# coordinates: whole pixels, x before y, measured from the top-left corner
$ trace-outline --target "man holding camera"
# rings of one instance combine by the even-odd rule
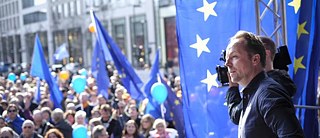
[[[281,70],[275,69],[274,70],[273,63],[276,53],[276,46],[273,40],[268,37],[262,36],[258,36],[266,50],[266,65],[265,70],[268,76],[272,78],[286,89],[287,94],[289,97],[293,97],[296,92],[296,87],[294,83],[290,77],[285,70]],[[239,89],[239,85],[236,83],[232,82],[229,75],[228,74],[229,80],[229,89],[228,89],[226,98],[227,100],[229,110],[228,110],[231,121],[238,126],[239,122],[240,115],[242,108],[242,100],[240,96]],[[235,102],[230,102],[233,101]]]
[[[271,49],[265,49],[260,39],[251,33],[243,31],[239,31],[235,36],[231,38],[230,42],[227,48],[225,65],[227,65],[230,76],[230,80],[229,85],[231,86],[227,94],[227,101],[229,110],[229,114],[232,120],[235,124],[239,124],[239,137],[265,137],[269,138],[274,137],[303,137],[302,129],[295,115],[295,111],[290,97],[295,93],[295,88],[283,88],[287,86],[282,86],[269,77],[264,70],[273,70],[272,63],[272,59],[274,56]],[[243,92],[243,98],[240,97],[238,85],[239,84],[244,87]],[[266,62],[266,57],[270,58]]]

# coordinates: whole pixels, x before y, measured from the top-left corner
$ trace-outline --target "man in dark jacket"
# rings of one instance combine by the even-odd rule
[[[263,44],[266,50],[266,65],[265,70],[267,73],[267,75],[273,79],[285,88],[288,96],[293,97],[296,92],[296,87],[294,83],[288,74],[285,70],[281,70],[275,69],[273,67],[273,61],[275,56],[276,50],[276,46],[272,39],[268,38],[270,37],[259,36],[259,37]],[[229,89],[228,89],[226,97],[228,106],[228,110],[230,118],[233,123],[237,125],[239,124],[240,114],[242,110],[242,100],[240,96],[239,88],[239,84],[229,81]]]
[[[258,37],[251,33],[243,31],[239,31],[234,37],[232,37],[226,51],[226,65],[230,74],[230,82],[238,83],[239,85],[243,86],[243,98],[240,97],[240,94],[231,100],[228,99],[228,107],[234,103],[242,103],[242,111],[241,109],[238,131],[238,137],[245,138],[258,137],[262,138],[291,137],[303,137],[302,129],[298,120],[295,115],[295,109],[286,89],[267,75],[264,70],[266,66],[266,51],[262,43]],[[239,105],[234,104],[236,108]]]
[[[61,109],[57,108],[52,112],[52,120],[54,123],[54,128],[56,128],[61,132],[62,132],[65,138],[72,138],[72,132],[73,130],[71,126],[63,117],[63,111]]]

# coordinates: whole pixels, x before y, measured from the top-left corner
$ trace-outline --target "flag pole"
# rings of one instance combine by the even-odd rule
[[[163,103],[161,103],[160,107],[161,111],[161,115],[163,119],[165,119],[164,114],[166,113],[166,109]],[[162,83],[161,80],[159,73],[157,73],[157,77],[158,83]]]

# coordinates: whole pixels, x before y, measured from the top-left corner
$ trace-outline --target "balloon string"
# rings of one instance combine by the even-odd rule
[[[161,79],[159,74],[157,74],[157,77],[158,83],[161,83]]]

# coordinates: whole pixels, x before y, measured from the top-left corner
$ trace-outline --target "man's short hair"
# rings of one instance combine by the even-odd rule
[[[54,110],[53,110],[51,115],[52,117],[52,121],[53,119],[54,123],[56,123],[64,119],[63,116],[64,113],[61,109],[57,108]]]
[[[264,36],[258,36],[262,42],[264,47],[265,47],[265,49],[270,51],[271,53],[271,59],[273,62],[276,52],[276,48],[277,48],[274,42],[271,38]]]
[[[235,39],[237,39],[244,38],[246,41],[245,47],[249,57],[250,58],[255,54],[259,54],[260,56],[260,60],[262,67],[265,67],[266,65],[266,54],[265,47],[264,47],[262,42],[261,41],[257,36],[250,32],[244,31],[239,31],[229,40],[231,41]]]

